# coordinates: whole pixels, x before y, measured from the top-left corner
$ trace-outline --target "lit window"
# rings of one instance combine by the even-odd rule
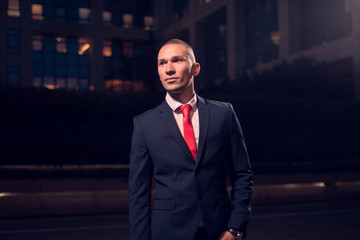
[[[106,24],[111,24],[112,18],[112,13],[108,11],[104,11],[103,14],[103,22]]]
[[[46,76],[44,78],[44,82],[43,86],[46,88],[51,89],[55,89],[55,81],[54,77]]]
[[[19,0],[9,0],[8,3],[8,8],[7,12],[8,16],[15,17],[20,17],[19,2]]]
[[[7,49],[8,53],[19,53],[20,51],[20,33],[19,29],[8,29],[7,32]]]
[[[73,89],[77,90],[78,88],[78,79],[76,78],[68,78],[68,83],[67,88],[69,89]]]
[[[154,18],[150,16],[145,16],[144,18],[144,22],[145,30],[152,30],[154,26]]]
[[[41,87],[42,85],[42,81],[41,77],[33,77],[32,80],[32,86],[37,87]]]
[[[16,66],[9,66],[7,70],[8,72],[8,83],[12,84],[17,83],[20,81],[20,67]]]
[[[133,25],[133,15],[131,14],[123,14],[123,27],[126,28],[131,28]]]
[[[78,9],[79,17],[79,22],[82,23],[88,23],[90,19],[91,10],[87,8],[80,8]]]
[[[274,45],[279,45],[280,43],[280,36],[278,31],[275,31],[271,32],[271,38]]]
[[[42,51],[43,47],[43,37],[39,35],[36,35],[32,36],[32,50],[35,51]]]
[[[57,78],[56,81],[56,88],[66,88],[66,79],[64,78]]]
[[[88,54],[89,49],[90,47],[90,43],[88,38],[81,37],[79,38],[78,39],[78,54],[81,55]]]
[[[66,39],[67,38],[60,37],[56,37],[56,52],[59,53],[65,53],[67,52]]]
[[[128,42],[124,41],[123,44],[123,54],[125,57],[129,57],[129,58],[133,57],[133,52],[134,44],[132,42]]]
[[[32,4],[32,19],[41,20],[45,19],[44,18],[43,13],[43,5],[39,4]]]
[[[111,57],[112,55],[112,44],[111,40],[104,40],[103,43],[103,56],[107,57]]]

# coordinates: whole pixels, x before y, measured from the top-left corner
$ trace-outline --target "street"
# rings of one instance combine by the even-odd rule
[[[341,239],[354,240],[359,239],[360,231],[360,221],[358,221],[360,214],[360,201],[342,201],[340,202],[322,202],[309,204],[287,205],[259,206],[254,207],[252,217],[250,222],[247,240],[301,240],[305,239],[310,240],[333,240]],[[0,220],[0,240],[73,240],[77,239],[96,240],[129,240],[128,225],[128,217],[125,213],[121,215],[111,215],[60,217],[34,218],[14,219],[4,219]]]

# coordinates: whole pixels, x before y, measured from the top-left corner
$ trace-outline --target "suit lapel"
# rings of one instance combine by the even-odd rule
[[[164,100],[163,102],[160,106],[160,110],[159,112],[162,119],[169,130],[173,136],[175,140],[191,159],[193,162],[193,158],[189,149],[178,127],[174,117],[173,114],[172,110],[168,104]]]
[[[208,131],[209,121],[209,108],[206,104],[205,100],[202,98],[198,96],[197,107],[198,107],[199,121],[199,125],[200,129],[199,130],[199,140],[197,154],[196,166],[198,165],[202,158],[203,153],[206,140]]]

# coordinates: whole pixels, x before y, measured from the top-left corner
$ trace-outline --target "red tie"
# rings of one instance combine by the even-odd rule
[[[191,121],[190,116],[191,106],[189,105],[184,105],[177,108],[182,112],[183,116],[183,123],[184,139],[188,146],[195,161],[196,161],[196,145],[193,127]]]

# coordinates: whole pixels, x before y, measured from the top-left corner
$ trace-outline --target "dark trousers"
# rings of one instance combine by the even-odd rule
[[[205,228],[201,227],[203,228],[198,228],[196,235],[194,240],[207,240],[209,239],[205,230]]]

